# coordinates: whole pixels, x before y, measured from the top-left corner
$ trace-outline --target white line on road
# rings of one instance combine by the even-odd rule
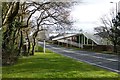
[[[79,53],[75,53],[74,51],[63,50],[63,51],[68,52],[75,54],[84,55],[93,57],[103,59],[111,61],[119,61],[117,59],[113,59],[101,57],[96,56],[88,54]],[[62,48],[58,48],[52,47],[55,49],[60,49]]]
[[[89,56],[97,58],[103,59],[111,61],[119,61],[117,59],[113,59],[101,57],[96,56],[88,54],[79,53],[75,53],[74,51],[63,50],[63,51],[68,52],[75,54],[83,55],[88,56]]]
[[[73,57],[63,54],[60,54],[74,59],[79,60],[83,62],[85,62],[89,64],[93,65],[107,69],[115,72],[120,73],[120,71],[118,70],[107,67],[103,66],[93,63],[83,60]],[[70,52],[72,51],[62,50],[66,52]],[[78,53],[76,53],[72,52],[72,53],[76,54],[80,54]],[[113,61],[114,60],[108,59],[109,60]],[[102,58],[104,57],[100,57],[98,58]],[[53,46],[52,48],[54,48]],[[59,54],[61,53],[57,53]],[[96,57],[95,55],[94,57]],[[54,52],[55,52],[55,51],[54,50]],[[106,59],[106,58],[105,57],[105,59]]]
[[[93,63],[83,60],[73,57],[69,56],[70,55],[60,54],[62,55],[75,59],[80,61],[85,62],[89,64],[97,66],[103,68],[110,70],[115,72],[120,73],[120,71],[118,70],[107,67]],[[62,51],[69,52],[76,54],[81,54],[79,53],[75,53],[73,50],[72,52],[70,51],[64,50]],[[117,61],[118,60],[104,58],[104,59],[105,59],[113,61]],[[104,57],[98,57],[94,56],[94,57],[98,58],[102,58]],[[51,48],[56,49],[54,48],[56,47],[51,46]],[[60,48],[56,48],[57,49],[62,49]],[[56,53],[58,52],[54,51],[52,52],[56,52]],[[61,53],[57,53],[59,54]],[[88,54],[87,53],[87,55],[88,55]]]
[[[115,72],[120,73],[120,71],[118,70],[113,69],[108,67],[103,66],[93,63],[83,60],[73,57],[63,54],[60,55],[62,55],[75,59],[80,61],[85,62],[89,64],[93,65],[107,69]],[[61,53],[57,53],[59,54]]]

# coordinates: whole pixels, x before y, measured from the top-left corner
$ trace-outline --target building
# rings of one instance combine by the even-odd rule
[[[60,36],[58,36],[52,39],[53,43],[60,45],[63,45],[67,47],[73,46],[76,47],[85,48],[89,48],[93,49],[95,46],[97,48],[105,46],[110,46],[113,44],[106,38],[102,39],[104,38],[101,37],[97,35],[86,33],[88,32],[80,32],[82,33],[70,34],[64,34]]]

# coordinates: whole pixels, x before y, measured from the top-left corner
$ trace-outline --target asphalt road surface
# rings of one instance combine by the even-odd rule
[[[119,63],[120,63],[119,59],[117,55],[112,55],[99,53],[93,52],[83,51],[70,49],[68,48],[57,46],[58,45],[47,44],[46,47],[47,49],[51,50],[56,53],[61,54],[68,57],[73,58],[75,59],[89,64],[103,68],[114,72],[120,73],[120,67]],[[43,42],[39,42],[40,45],[43,46]]]

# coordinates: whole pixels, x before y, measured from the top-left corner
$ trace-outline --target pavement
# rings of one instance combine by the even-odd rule
[[[69,57],[83,62],[96,66],[109,70],[115,72],[120,73],[120,64],[119,57],[116,55],[106,54],[94,52],[84,51],[71,49],[69,48],[62,47],[55,45],[51,44],[47,44],[46,47],[47,49],[51,50],[56,53]],[[40,45],[43,46],[43,42],[39,42]]]

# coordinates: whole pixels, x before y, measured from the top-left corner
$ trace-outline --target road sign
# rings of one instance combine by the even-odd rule
[[[48,40],[49,39],[49,35],[47,30],[45,29],[43,30],[38,32],[37,39],[40,40],[45,41],[43,40]]]

